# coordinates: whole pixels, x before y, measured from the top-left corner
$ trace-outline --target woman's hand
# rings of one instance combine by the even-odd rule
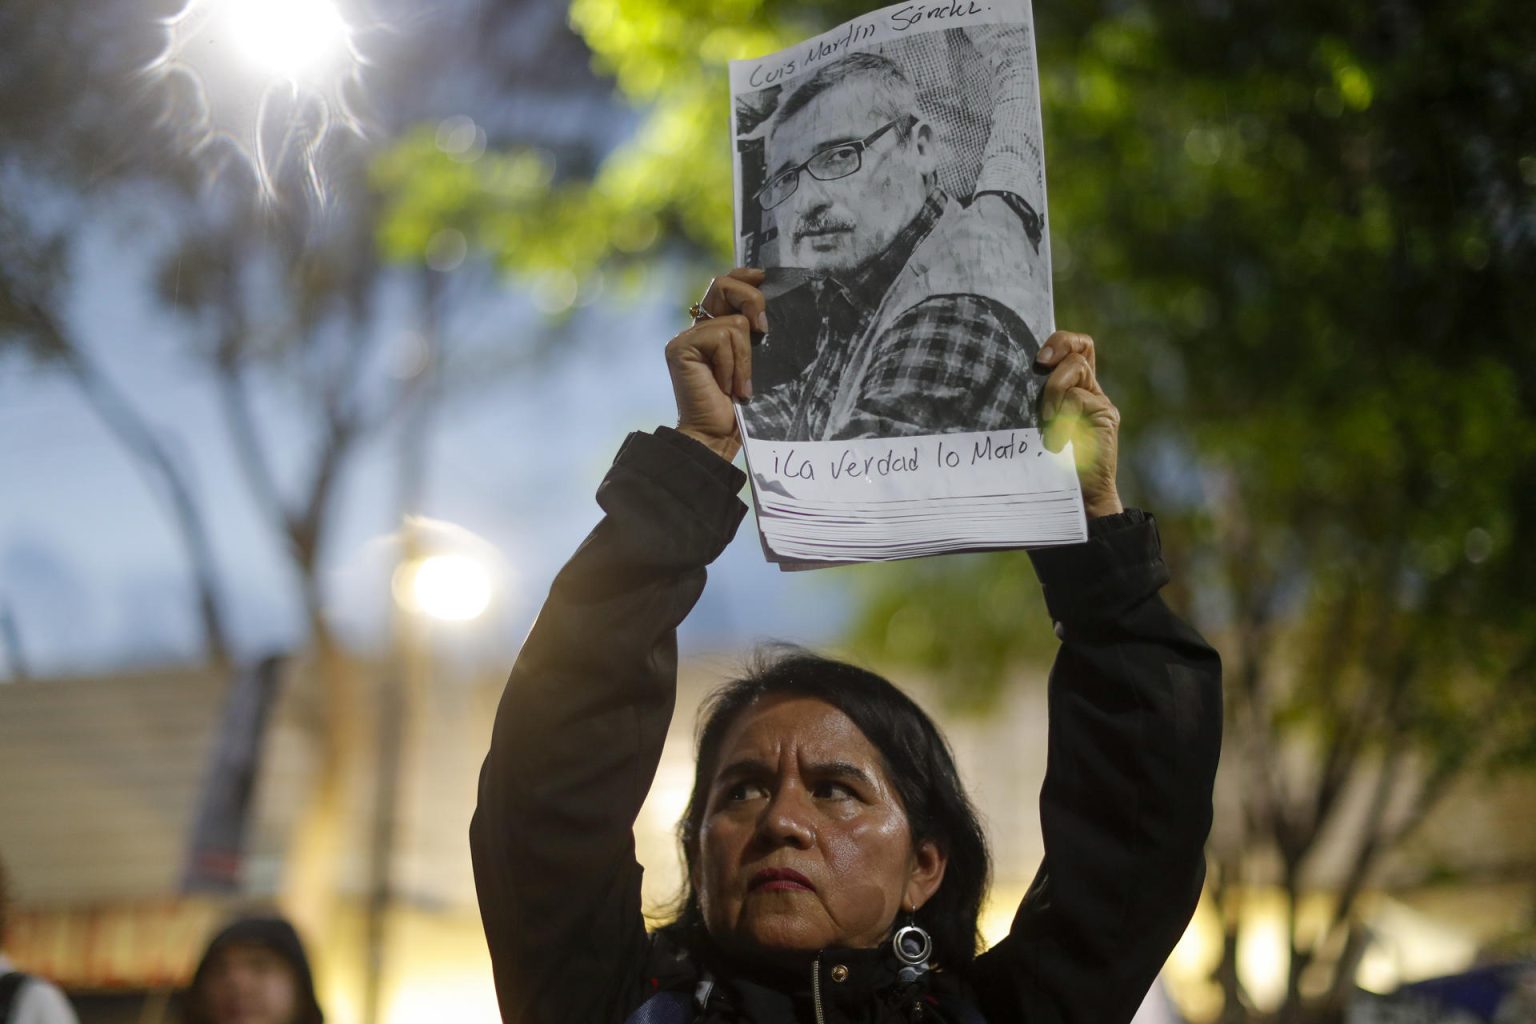
[[[1095,347],[1091,336],[1058,330],[1049,337],[1037,356],[1037,363],[1051,371],[1043,390],[1041,416],[1044,443],[1048,450],[1059,451],[1071,441],[1087,516],[1092,518],[1124,511],[1115,485],[1120,414],[1097,382]]]
[[[733,398],[751,398],[751,331],[767,331],[766,300],[757,286],[765,276],[761,269],[738,268],[712,281],[700,305],[709,315],[675,336],[666,346],[666,356],[678,413],[677,431],[699,441],[727,460],[734,459],[741,443],[732,402]]]

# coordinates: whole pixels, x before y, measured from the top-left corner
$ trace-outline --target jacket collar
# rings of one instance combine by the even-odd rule
[[[898,976],[899,964],[887,944],[873,949],[827,949],[793,963],[761,964],[724,956],[711,945],[697,953],[695,969],[713,979],[712,997],[753,1021],[786,1021],[804,1018],[819,996],[827,1021],[870,1020],[870,1008],[880,1004],[895,1006],[927,997],[929,975],[916,982],[903,982]]]

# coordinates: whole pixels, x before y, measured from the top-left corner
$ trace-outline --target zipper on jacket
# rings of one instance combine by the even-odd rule
[[[816,1024],[825,1024],[825,1020],[821,996],[820,970],[819,970],[821,955],[819,952],[813,962],[812,984],[813,1006]]]

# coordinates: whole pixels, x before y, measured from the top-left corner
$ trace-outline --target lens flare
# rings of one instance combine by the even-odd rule
[[[196,110],[176,113],[194,154],[230,148],[253,169],[263,199],[276,199],[280,182],[297,178],[323,203],[327,193],[321,158],[326,147],[340,135],[364,136],[364,125],[353,104],[363,63],[355,41],[356,34],[332,0],[187,0],[183,9],[165,20],[166,42],[161,54],[145,69],[145,75],[168,82],[176,78],[191,86]]]
[[[257,68],[286,79],[299,79],[323,73],[330,63],[345,59],[350,44],[347,26],[334,6],[326,0],[226,0],[231,31],[239,48]]]

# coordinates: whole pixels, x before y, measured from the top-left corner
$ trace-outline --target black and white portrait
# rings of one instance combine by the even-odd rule
[[[770,87],[735,92],[740,250],[744,263],[767,268],[769,331],[754,351],[754,398],[740,409],[749,440],[822,441],[1035,427],[1041,384],[1031,364],[1052,323],[1036,73],[1029,25],[1010,23],[911,32],[783,70]]]

